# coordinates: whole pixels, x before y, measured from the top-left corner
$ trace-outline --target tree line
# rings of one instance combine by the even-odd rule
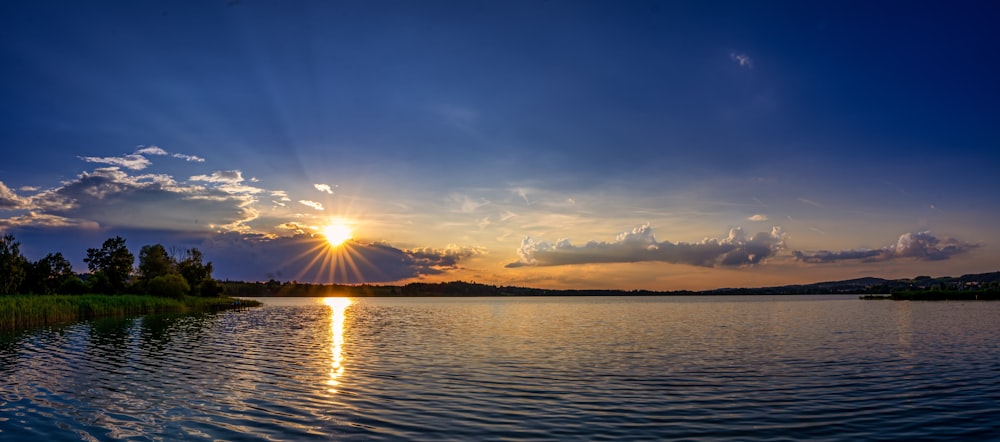
[[[20,253],[20,243],[8,232],[0,238],[0,294],[82,294],[89,293],[112,294],[147,294],[178,298],[186,295],[199,296],[219,296],[224,289],[212,276],[212,262],[205,262],[202,252],[195,248],[186,249],[180,258],[171,255],[162,244],[145,245],[139,250],[138,267],[134,266],[135,256],[126,248],[125,240],[119,236],[107,239],[99,248],[88,248],[84,260],[90,273],[74,274],[71,263],[59,252],[51,253],[36,261],[29,261]]]

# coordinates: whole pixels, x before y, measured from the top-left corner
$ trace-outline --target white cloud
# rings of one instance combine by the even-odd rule
[[[188,162],[205,162],[204,158],[193,155],[189,155],[176,153],[171,156],[174,158],[182,159]]]
[[[230,170],[228,171],[216,171],[209,175],[201,175],[191,176],[189,180],[199,182],[205,182],[218,185],[217,189],[232,195],[251,194],[261,193],[265,190],[260,188],[241,184],[245,180],[242,176],[242,172],[238,170]]]
[[[313,185],[317,190],[330,194],[334,194],[333,189],[330,185],[326,184],[318,183]]]
[[[143,156],[138,154],[131,154],[120,157],[79,157],[82,161],[93,163],[109,164],[111,165],[124,167],[133,170],[142,170],[152,164],[150,161]]]
[[[168,155],[168,153],[163,149],[157,146],[150,146],[148,147],[141,147],[135,151],[136,154],[151,155]]]
[[[922,232],[902,234],[895,244],[876,249],[853,249],[838,251],[823,250],[811,253],[796,251],[792,252],[798,261],[810,263],[832,263],[842,261],[876,262],[900,259],[910,259],[926,261],[935,261],[946,260],[956,255],[963,254],[979,246],[952,238],[939,239],[929,231]]]
[[[317,210],[322,211],[324,210],[324,206],[321,203],[313,201],[307,200],[298,200],[299,203]]]
[[[190,181],[199,181],[213,183],[239,183],[243,181],[242,172],[238,170],[220,171],[215,171],[210,175],[199,175],[189,177]]]
[[[560,239],[554,244],[543,241],[536,241],[529,237],[524,239],[518,251],[519,260],[506,267],[539,266],[551,266],[592,263],[615,263],[655,261],[711,267],[722,266],[745,266],[761,263],[784,247],[784,234],[777,225],[769,232],[760,232],[748,238],[740,227],[731,229],[726,239],[707,238],[697,243],[669,242],[657,242],[650,226],[646,224],[620,234],[611,242],[590,241],[581,246],[575,246],[567,239]]]
[[[463,213],[472,213],[479,209],[479,208],[490,204],[491,202],[485,198],[473,199],[467,195],[459,194],[452,194],[450,197],[451,201],[459,206],[459,211]]]
[[[753,65],[753,61],[749,56],[744,53],[731,52],[728,57],[735,62],[740,66],[745,68],[752,69]]]
[[[28,200],[25,198],[19,197],[15,192],[10,189],[0,180],[0,210],[8,210],[23,209],[28,206]]]
[[[41,226],[78,225],[98,225],[111,228],[118,227],[181,230],[187,231],[212,228],[247,230],[245,224],[259,215],[253,205],[257,201],[253,194],[260,190],[240,185],[237,174],[220,173],[213,177],[205,177],[214,184],[209,186],[177,182],[172,176],[164,174],[149,174],[131,175],[115,165],[80,173],[75,179],[62,182],[59,187],[43,191],[32,196],[31,203],[34,216],[17,218],[17,222]]]
[[[758,222],[766,221],[769,219],[767,215],[761,214],[755,214],[747,218],[749,221],[753,221]]]

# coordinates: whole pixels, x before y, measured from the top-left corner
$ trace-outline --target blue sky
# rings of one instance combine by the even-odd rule
[[[952,275],[999,270],[995,224],[1000,206],[996,148],[1000,146],[996,44],[1000,10],[986,2],[927,4],[908,2],[576,2],[543,1],[349,2],[242,2],[5,2],[0,9],[0,230],[15,234],[30,260],[60,250],[82,271],[85,249],[120,234],[134,252],[144,244],[201,248],[221,279],[380,282],[457,280],[549,287],[683,289],[771,285],[868,276]],[[333,250],[321,242],[321,229],[332,222],[350,225],[355,239]]]

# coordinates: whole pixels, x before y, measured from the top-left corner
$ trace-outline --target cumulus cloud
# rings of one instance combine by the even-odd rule
[[[78,157],[85,162],[107,164],[122,167],[133,170],[142,170],[152,164],[149,160],[142,155],[138,154],[132,154],[119,157]]]
[[[735,62],[740,66],[750,69],[753,67],[753,62],[751,58],[744,53],[731,52],[728,57]]]
[[[7,210],[22,209],[28,207],[28,200],[25,198],[19,197],[15,192],[10,189],[0,180],[0,210]]]
[[[650,226],[646,224],[620,234],[613,242],[591,241],[581,246],[575,246],[567,239],[561,239],[554,244],[543,241],[537,241],[529,237],[524,239],[518,251],[519,260],[506,266],[510,268],[528,266],[551,266],[592,263],[618,263],[654,261],[710,267],[734,267],[758,264],[772,256],[784,247],[784,234],[777,225],[769,232],[760,232],[749,237],[740,227],[731,229],[727,237],[722,239],[708,238],[696,243],[657,241]]]
[[[161,229],[224,229],[245,230],[245,223],[259,216],[251,205],[256,201],[251,192],[234,193],[225,186],[206,186],[178,182],[171,176],[164,174],[146,174],[132,175],[118,167],[104,167],[79,174],[75,179],[63,182],[61,186],[39,192],[31,197],[32,210],[37,211],[36,216],[19,218],[18,222],[29,222],[41,226],[55,226],[94,223],[107,227],[131,227]]]
[[[859,249],[836,251],[823,250],[812,253],[794,250],[793,254],[798,261],[809,263],[833,263],[843,261],[878,262],[899,259],[910,259],[926,261],[933,261],[946,260],[952,257],[969,251],[979,246],[952,238],[938,238],[929,231],[902,234],[895,244],[890,245],[877,249]]]
[[[747,218],[750,221],[761,222],[766,221],[769,219],[767,215],[761,214],[755,214]]]
[[[321,203],[313,201],[307,200],[299,200],[298,202],[303,205],[307,206],[319,211],[323,211],[324,207]]]
[[[313,185],[318,191],[324,192],[330,194],[334,194],[333,190],[331,186],[327,184],[318,183]]]
[[[421,274],[438,273],[446,269],[457,268],[459,261],[475,256],[485,254],[487,250],[477,247],[460,247],[451,243],[449,246],[443,249],[429,248],[417,248],[403,250],[412,261],[413,265],[418,268],[422,269]]]

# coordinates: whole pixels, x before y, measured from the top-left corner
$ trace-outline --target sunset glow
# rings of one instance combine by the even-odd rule
[[[952,276],[995,271],[1000,258],[996,221],[1000,216],[1000,174],[995,174],[998,60],[990,56],[1000,9],[984,1],[943,8],[907,3],[905,20],[891,4],[836,8],[736,3],[725,8],[697,2],[394,2],[383,8],[364,2],[306,2],[308,6],[232,1],[191,3],[175,10],[142,2],[119,8],[51,8],[44,2],[6,2],[1,19],[9,44],[0,48],[6,66],[0,136],[0,234],[12,233],[31,262],[60,251],[78,273],[87,271],[86,250],[120,234],[134,254],[147,244],[202,251],[219,279],[403,285],[413,282],[475,281],[490,284],[565,289],[701,290],[737,286],[775,286],[868,277]]]
[[[353,233],[350,227],[345,224],[340,223],[336,223],[325,227],[323,230],[323,234],[326,240],[331,247],[336,247],[340,246],[345,242],[353,238]]]

